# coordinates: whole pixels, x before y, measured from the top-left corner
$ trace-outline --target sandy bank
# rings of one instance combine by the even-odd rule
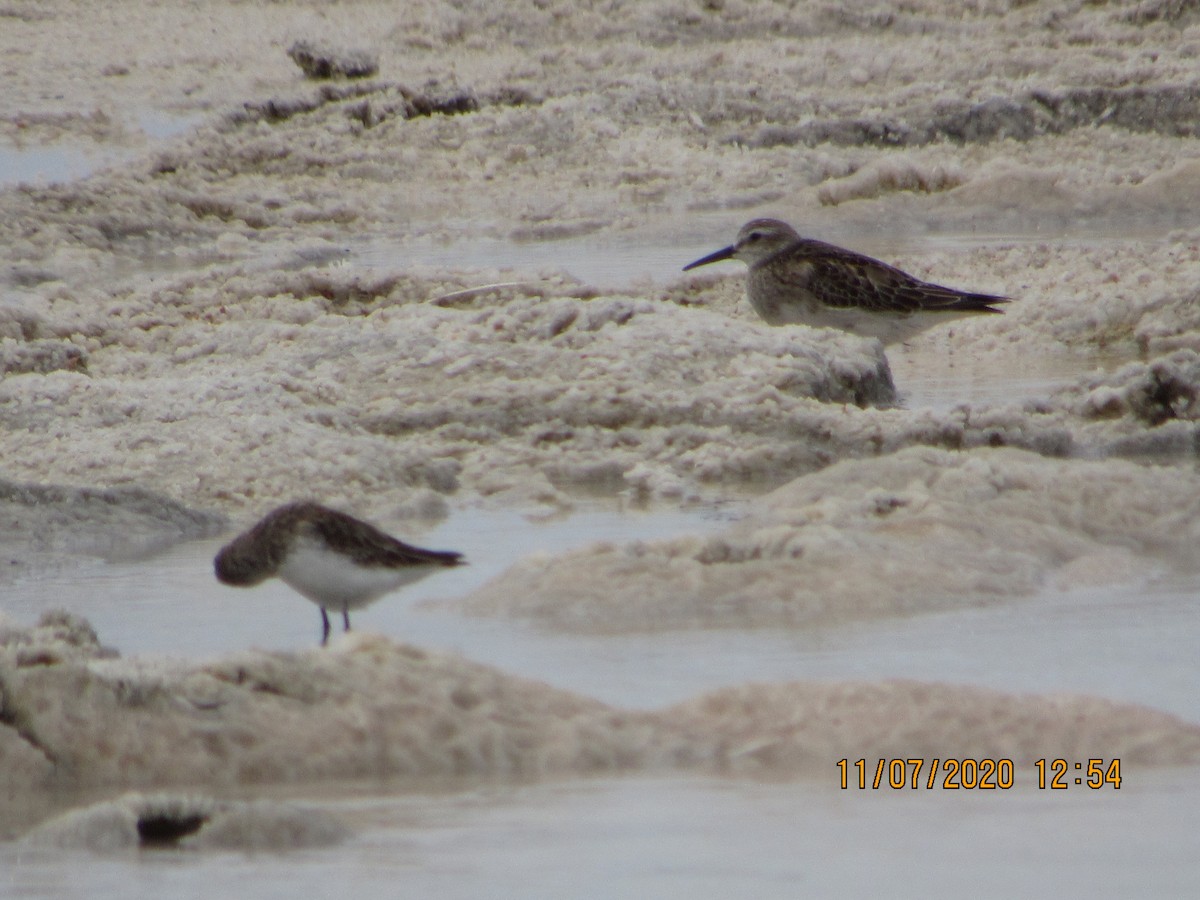
[[[1200,727],[1145,708],[1081,696],[1009,695],[977,688],[903,681],[750,685],[722,690],[658,712],[629,712],[476,664],[452,654],[429,652],[363,633],[344,638],[327,651],[284,653],[246,652],[201,665],[114,658],[102,652],[91,629],[79,619],[50,616],[33,629],[5,623],[0,644],[0,765],[7,797],[90,788],[227,787],[340,780],[457,777],[513,778],[675,768],[789,778],[828,774],[842,757],[1007,757],[1024,766],[1041,757],[1118,756],[1127,766],[1177,764],[1200,761]]]
[[[624,544],[598,544],[558,557],[528,557],[465,598],[446,604],[468,614],[525,617],[550,628],[590,632],[651,631],[666,628],[772,626],[806,627],[856,619],[967,607],[1028,594],[1052,579],[1064,586],[1131,580],[1146,570],[1146,557],[1191,567],[1200,519],[1200,482],[1194,472],[1116,462],[1053,460],[1010,449],[957,453],[921,448],[875,459],[839,463],[793,482],[753,503],[744,519],[720,535]]]

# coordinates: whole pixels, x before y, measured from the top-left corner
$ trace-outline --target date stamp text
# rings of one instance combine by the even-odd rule
[[[1001,790],[1012,789],[1018,781],[1017,767],[1011,759],[929,758],[922,757],[869,760],[843,758],[836,763],[840,789],[878,790],[882,789]],[[1097,790],[1107,787],[1119,790],[1121,782],[1121,759],[1092,759],[1076,762],[1063,759],[1043,758],[1032,763],[1038,789],[1065,790],[1073,786]]]

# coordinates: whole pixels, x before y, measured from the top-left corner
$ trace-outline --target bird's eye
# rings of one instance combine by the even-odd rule
[[[756,231],[750,233],[746,239],[750,242],[755,242],[759,240],[763,237],[762,233]]]

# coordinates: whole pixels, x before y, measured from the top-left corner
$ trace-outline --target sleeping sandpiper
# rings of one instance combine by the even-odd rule
[[[327,644],[330,632],[328,610],[341,611],[345,631],[350,629],[349,613],[400,587],[418,581],[442,567],[452,567],[463,563],[460,552],[432,551],[408,545],[369,524],[344,513],[312,502],[295,502],[277,508],[221,549],[213,562],[217,579],[228,585],[250,587],[276,576],[320,608],[322,623],[322,645]]]
[[[876,337],[885,344],[905,341],[929,327],[954,318],[983,313],[1001,313],[993,305],[1008,302],[1007,297],[962,291],[924,282],[882,261],[817,240],[801,237],[790,225],[776,219],[754,219],[741,228],[734,244],[684,266],[684,271],[727,259],[738,259],[749,265],[747,294],[754,310],[771,326],[795,323],[836,328],[867,337]]]

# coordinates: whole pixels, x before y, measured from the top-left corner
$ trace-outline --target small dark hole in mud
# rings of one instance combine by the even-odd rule
[[[138,818],[137,829],[141,845],[148,847],[169,847],[175,845],[181,839],[197,832],[207,821],[208,817],[199,813],[189,815],[154,815]]]

